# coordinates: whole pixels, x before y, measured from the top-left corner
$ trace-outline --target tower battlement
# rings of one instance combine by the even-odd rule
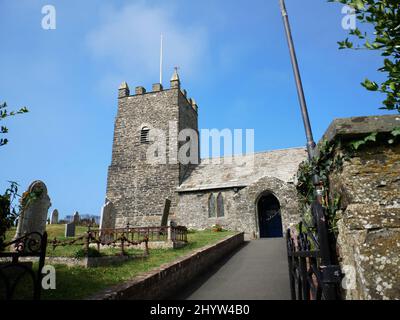
[[[194,99],[188,97],[187,91],[185,89],[181,89],[181,85],[179,77],[176,71],[170,81],[170,88],[164,89],[163,85],[159,83],[152,84],[152,91],[147,91],[145,87],[141,86],[135,87],[135,91],[134,95],[130,95],[130,90],[128,85],[125,81],[120,85],[118,93],[118,99],[122,99],[135,96],[141,96],[147,94],[152,94],[165,91],[172,90],[179,90],[181,94],[186,100],[189,105],[191,105],[194,111],[198,112],[198,105]]]

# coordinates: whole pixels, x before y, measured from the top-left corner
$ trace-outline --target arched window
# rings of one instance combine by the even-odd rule
[[[222,193],[219,193],[217,197],[217,217],[224,217],[224,202],[223,198]]]
[[[216,215],[215,201],[215,197],[213,193],[211,193],[209,197],[208,204],[208,205],[209,218],[214,218]]]
[[[150,141],[149,132],[150,134],[150,129],[147,127],[143,127],[141,130],[140,140],[141,144],[148,144]]]

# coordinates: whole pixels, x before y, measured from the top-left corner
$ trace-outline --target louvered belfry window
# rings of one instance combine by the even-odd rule
[[[150,142],[150,136],[149,138],[150,129],[147,127],[143,127],[141,130],[140,140],[141,144],[149,144]]]

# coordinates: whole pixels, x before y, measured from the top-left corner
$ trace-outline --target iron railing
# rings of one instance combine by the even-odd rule
[[[89,225],[87,232],[82,235],[72,239],[66,239],[60,240],[56,238],[49,241],[54,251],[57,247],[74,246],[83,246],[85,253],[89,254],[89,250],[92,245],[96,246],[98,252],[104,246],[115,248],[120,248],[120,255],[127,255],[126,249],[133,246],[138,246],[144,243],[145,256],[149,254],[148,245],[148,237],[144,234],[139,234],[128,228],[114,229],[94,230],[93,231]]]
[[[160,241],[180,241],[187,242],[187,228],[180,226],[147,227],[130,227],[129,224],[126,228],[110,229],[96,229],[90,230],[94,237],[102,240],[103,244],[107,244],[107,242],[114,238],[118,238],[118,236],[123,234],[131,241],[137,241],[144,238],[147,238],[149,242]]]
[[[9,251],[0,252],[0,299],[10,300],[20,298],[14,296],[20,285],[21,287],[28,288],[29,286],[28,282],[31,282],[33,287],[32,298],[35,300],[39,300],[41,295],[42,270],[44,266],[45,262],[47,243],[47,233],[45,232],[42,234],[37,232],[33,232],[5,244],[4,248]],[[32,263],[28,263],[20,262],[19,259],[24,257],[35,257],[39,258],[38,268],[36,270],[32,267]]]
[[[56,238],[48,242],[53,246],[53,250],[58,247],[75,245],[78,246],[83,246],[87,253],[91,245],[96,245],[99,252],[103,246],[110,247],[119,248],[122,255],[126,255],[126,248],[137,246],[144,243],[145,254],[149,255],[148,242],[163,241],[180,241],[187,242],[187,229],[184,227],[177,227],[173,226],[165,227],[131,227],[111,229],[93,229],[89,226],[86,233],[78,237],[71,239],[66,239],[60,240]]]
[[[325,211],[321,204],[316,201],[313,203],[311,208],[313,220],[313,226],[311,227],[300,223],[298,234],[294,236],[289,228],[286,234],[287,242],[289,273],[291,294],[292,300],[336,300],[340,299],[340,290],[339,285],[342,278],[340,267],[337,263],[336,252],[331,247]],[[316,230],[315,235],[312,227]]]

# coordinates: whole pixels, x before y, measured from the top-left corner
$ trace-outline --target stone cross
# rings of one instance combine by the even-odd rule
[[[51,204],[48,194],[46,185],[41,181],[34,181],[29,187],[27,191],[23,194],[22,198],[22,202],[26,201],[26,205],[22,210],[19,217],[18,222],[15,238],[21,237],[28,233],[37,232],[43,234],[46,230],[46,223],[48,215],[48,209],[50,208]]]
[[[112,202],[108,200],[106,200],[106,202],[102,208],[100,223],[100,230],[110,229],[114,229],[115,227],[115,221],[116,215],[115,208]],[[102,231],[100,231],[100,237],[101,241],[105,243],[109,242],[113,240],[113,238],[112,234]]]
[[[50,220],[50,224],[58,224],[59,217],[59,213],[57,209],[54,209],[52,213],[51,212]]]

